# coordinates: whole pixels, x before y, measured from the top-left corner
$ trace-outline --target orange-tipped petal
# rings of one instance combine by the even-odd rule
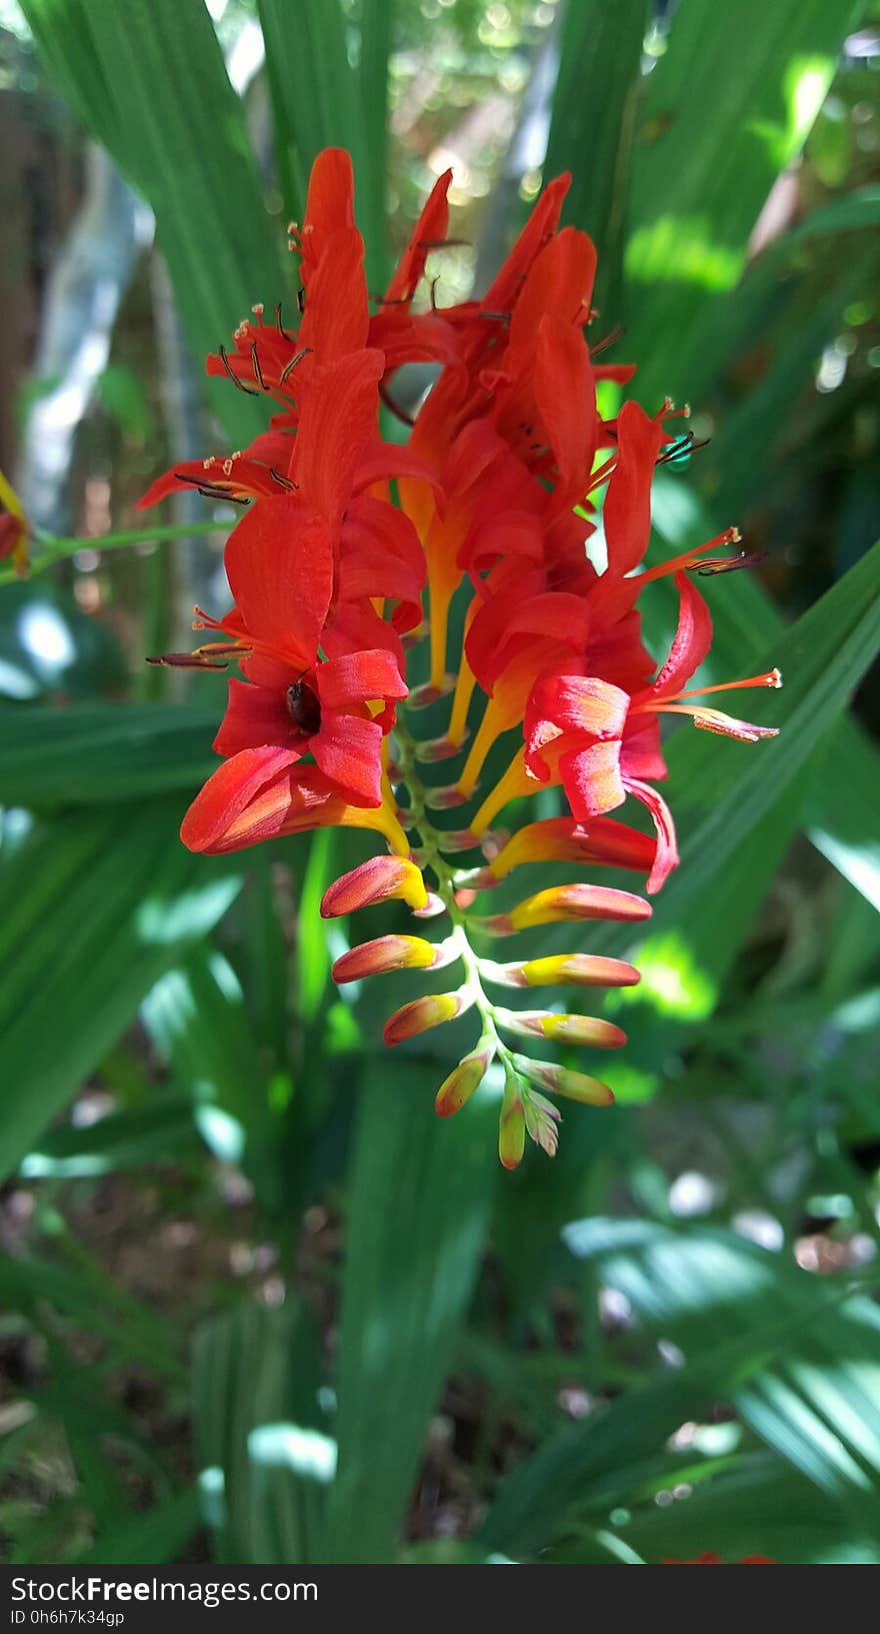
[[[396,856],[381,856],[369,859],[341,877],[324,892],[320,911],[323,918],[338,917],[388,900],[403,899],[413,910],[427,907],[428,898],[424,880],[418,866],[408,858]]]
[[[466,1010],[473,1000],[461,990],[455,993],[423,996],[401,1007],[388,1019],[383,1030],[385,1045],[393,1046],[451,1020]]]
[[[639,921],[648,918],[652,911],[650,904],[638,895],[610,888],[583,884],[570,884],[545,890],[526,899],[508,912],[480,921],[480,928],[494,935],[503,935],[553,922],[590,920]]]
[[[539,1062],[517,1054],[514,1060],[519,1071],[532,1082],[539,1084],[551,1093],[592,1106],[606,1106],[614,1103],[614,1095],[609,1086],[594,1077],[564,1068],[552,1063]]]
[[[463,1058],[443,1082],[435,1098],[435,1110],[438,1116],[447,1117],[456,1113],[470,1100],[481,1082],[493,1057],[494,1047],[488,1046]]]
[[[351,949],[337,959],[332,968],[333,979],[339,984],[362,979],[367,976],[405,969],[425,969],[437,965],[443,944],[433,944],[425,939],[411,936],[391,934],[376,938]]]
[[[620,1027],[602,1018],[542,1011],[513,1011],[496,1005],[494,1012],[495,1019],[505,1030],[524,1036],[534,1036],[567,1043],[603,1049],[621,1048],[627,1041],[627,1036]]]

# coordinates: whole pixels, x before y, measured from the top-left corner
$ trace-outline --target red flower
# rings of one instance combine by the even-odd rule
[[[609,421],[597,410],[597,382],[627,384],[632,368],[600,362],[587,340],[596,253],[585,233],[556,227],[569,178],[550,183],[484,299],[442,309],[423,291],[429,255],[446,241],[450,173],[439,177],[375,313],[369,308],[350,159],[331,148],[313,166],[303,223],[290,235],[300,260],[300,319],[266,321],[259,305],[207,367],[275,405],[267,430],[242,452],[176,467],[155,482],[142,503],[151,505],[181,484],[250,507],[226,543],[225,563],[233,606],[219,618],[198,611],[197,629],[214,633],[195,653],[163,660],[211,668],[239,665],[214,747],[224,759],[183,819],[182,838],[194,851],[223,852],[325,824],[367,827],[382,835],[393,856],[371,859],[327,891],[322,910],[329,917],[400,898],[418,915],[452,914],[445,938],[379,935],[335,960],[340,982],[408,967],[437,973],[461,963],[457,987],[415,998],[391,1016],[384,1037],[394,1046],[470,1011],[479,1017],[481,1037],[441,1087],[436,1110],[445,1117],[465,1104],[496,1061],[504,1075],[499,1152],[506,1167],[519,1163],[527,1135],[552,1156],[560,1113],[545,1093],[602,1107],[614,1097],[598,1079],[510,1050],[501,1035],[615,1049],[625,1042],[619,1028],[599,1018],[496,1005],[486,988],[622,986],[639,980],[633,964],[584,952],[491,960],[472,949],[469,931],[498,939],[550,921],[645,920],[651,908],[639,895],[587,884],[552,885],[494,913],[471,912],[477,897],[527,862],[577,862],[645,871],[653,893],[678,861],[672,815],[654,784],[666,777],[658,717],[688,714],[698,727],[751,742],[774,734],[705,704],[706,693],[780,682],[777,672],[703,689],[688,687],[712,643],[709,609],[687,574],[699,566],[717,573],[747,559],[705,556],[739,538],[732,529],[711,544],[645,570],[653,472],[668,443],[669,403],[652,416],[630,401]],[[402,446],[381,440],[379,402],[393,406],[393,375],[414,358],[432,361],[442,370]],[[669,655],[658,671],[642,639],[639,599],[656,577],[675,573],[681,613]],[[541,787],[559,786],[570,813],[532,821],[504,838],[491,833],[498,812]],[[509,767],[460,828],[437,826],[432,814],[471,803],[492,747],[512,732]],[[429,739],[414,732],[419,707],[453,692],[445,731]],[[430,628],[429,680],[407,692],[406,653]],[[607,817],[632,797],[649,809],[656,839]],[[455,757],[473,728],[473,739],[452,783],[423,782],[421,768]],[[450,654],[451,607],[460,592],[464,650]],[[603,487],[604,568],[598,550],[596,496]],[[431,868],[437,890],[427,890],[421,869]],[[477,867],[457,860],[482,848]]]

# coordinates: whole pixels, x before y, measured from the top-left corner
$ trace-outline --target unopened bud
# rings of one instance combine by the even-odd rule
[[[562,861],[623,868],[646,873],[651,870],[657,845],[653,838],[617,820],[601,816],[582,824],[569,817],[549,818],[527,825],[512,836],[483,872],[498,881],[522,864],[546,861]]]
[[[620,890],[588,884],[568,884],[547,889],[529,897],[506,913],[495,915],[480,921],[480,928],[494,935],[503,935],[554,922],[596,920],[623,921],[639,921],[648,918],[652,911],[650,904],[638,895]]]
[[[554,1094],[592,1106],[607,1106],[614,1102],[614,1094],[610,1087],[594,1077],[564,1068],[555,1064],[535,1061],[522,1055],[515,1055],[514,1059],[517,1069],[532,1082]]]
[[[381,856],[369,859],[337,880],[324,893],[320,909],[322,917],[331,918],[346,915],[359,909],[393,899],[403,899],[414,909],[424,909],[428,900],[424,879],[418,866],[409,859],[397,856]]]
[[[393,1046],[451,1020],[469,1008],[473,998],[464,989],[457,992],[423,996],[399,1008],[386,1022],[383,1033],[386,1045]]]
[[[553,955],[517,963],[496,964],[492,961],[484,960],[481,967],[484,975],[493,982],[513,987],[552,986],[629,986],[639,983],[640,974],[631,964],[610,957],[585,955]]]
[[[522,1159],[525,1147],[526,1125],[522,1097],[515,1079],[511,1075],[509,1079],[499,1123],[499,1157],[502,1164],[508,1170],[516,1169]]]
[[[471,1098],[479,1086],[493,1057],[494,1051],[491,1046],[487,1046],[463,1058],[442,1084],[435,1098],[435,1110],[439,1117],[448,1117],[459,1111]]]
[[[439,962],[438,954],[443,944],[433,944],[425,939],[412,936],[391,934],[371,940],[351,949],[336,960],[332,968],[333,979],[340,984],[361,979],[370,975],[411,968],[418,969],[430,968]]]
[[[542,1011],[513,1011],[496,1005],[494,1013],[496,1020],[505,1030],[524,1036],[532,1036],[602,1049],[621,1048],[626,1042],[626,1035],[620,1027],[602,1018]]]

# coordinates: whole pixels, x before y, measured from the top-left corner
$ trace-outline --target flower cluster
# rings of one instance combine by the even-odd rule
[[[210,636],[193,654],[170,654],[160,661],[214,668],[238,665],[214,747],[224,760],[185,814],[181,837],[192,850],[216,854],[327,823],[373,828],[388,847],[328,889],[321,910],[328,918],[398,897],[419,916],[448,915],[444,938],[389,934],[351,949],[333,967],[339,983],[398,968],[461,968],[459,987],[413,1000],[388,1020],[384,1038],[392,1045],[473,1008],[480,1019],[479,1039],[438,1091],[437,1112],[450,1115],[469,1099],[494,1060],[504,1069],[499,1155],[508,1168],[520,1162],[527,1133],[549,1154],[556,1150],[558,1109],[545,1092],[600,1106],[614,1098],[603,1082],[511,1048],[503,1036],[609,1047],[626,1041],[617,1026],[594,1017],[498,1005],[486,988],[607,987],[637,982],[632,965],[588,954],[496,962],[473,947],[550,921],[641,920],[651,911],[641,895],[592,884],[552,885],[502,914],[473,914],[474,901],[525,862],[556,861],[643,871],[654,894],[678,863],[673,819],[655,784],[665,776],[659,716],[689,714],[697,726],[750,742],[773,733],[708,706],[687,684],[709,651],[712,621],[691,572],[721,572],[748,559],[722,552],[739,542],[734,528],[693,552],[644,571],[656,463],[689,444],[666,429],[676,412],[668,401],[652,417],[633,400],[605,419],[596,404],[600,381],[626,386],[634,369],[597,361],[603,345],[587,342],[596,251],[585,233],[557,226],[569,178],[549,184],[491,287],[481,299],[442,309],[420,294],[428,256],[446,240],[448,172],[436,182],[390,285],[371,313],[348,154],[331,148],[314,163],[303,225],[290,228],[301,277],[297,326],[258,307],[207,366],[243,391],[275,399],[270,428],[244,451],[175,467],[141,501],[149,506],[182,484],[247,507],[226,545],[225,564],[233,606],[218,619],[196,608],[197,628]],[[637,600],[660,575],[674,575],[680,608],[676,635],[659,672],[643,641]],[[491,827],[509,803],[550,787],[559,787],[567,814],[529,822],[505,837]],[[415,360],[435,364],[437,380],[412,421],[395,406],[395,372]],[[439,738],[416,733],[421,708],[451,694],[447,728]],[[379,411],[383,402],[412,425],[406,446],[382,440]],[[654,836],[609,817],[630,796],[649,810]],[[479,781],[499,740],[511,745],[501,777],[479,798]],[[429,679],[408,690],[405,658],[428,641]],[[423,768],[462,751],[455,780],[425,785]],[[433,813],[472,805],[464,827],[437,826]],[[461,652],[450,653],[453,603],[464,607]],[[777,686],[776,671],[728,686]],[[599,493],[606,560],[597,566]]]

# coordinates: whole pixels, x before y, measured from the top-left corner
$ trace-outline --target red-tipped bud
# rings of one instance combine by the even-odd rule
[[[653,864],[657,844],[653,838],[614,819],[599,816],[582,825],[570,817],[546,819],[527,825],[512,837],[480,874],[492,877],[493,883],[505,877],[517,866],[527,863],[549,861],[575,862],[595,866],[610,866],[648,873]],[[472,881],[485,889],[489,877]]]
[[[480,921],[480,928],[494,935],[502,935],[558,921],[606,920],[621,921],[639,921],[648,918],[652,911],[650,904],[638,895],[610,888],[585,884],[570,884],[544,890],[526,899],[507,913],[495,915]]]
[[[339,878],[324,894],[320,909],[322,917],[331,918],[346,915],[359,909],[393,899],[403,899],[414,909],[426,908],[428,898],[421,870],[411,860],[397,856],[380,856],[368,860]]]
[[[513,1011],[496,1005],[494,1013],[496,1021],[506,1030],[522,1036],[531,1036],[600,1049],[612,1049],[621,1047],[628,1041],[622,1029],[605,1019],[571,1014],[559,1014],[543,1011]]]
[[[456,1113],[470,1100],[481,1082],[494,1055],[494,1049],[490,1044],[462,1059],[441,1085],[435,1099],[435,1110],[438,1116],[447,1117]]]
[[[469,1008],[473,998],[464,990],[458,992],[423,996],[401,1007],[386,1022],[383,1033],[386,1045],[393,1046],[455,1018]]]
[[[416,759],[420,762],[426,764],[438,763],[454,757],[459,751],[469,734],[466,728],[459,742],[454,742],[446,735],[433,739],[425,740],[418,744],[415,751]]]
[[[624,961],[602,956],[578,955],[553,955],[518,963],[498,964],[484,959],[482,965],[483,974],[490,980],[506,986],[527,987],[543,985],[576,986],[626,986],[638,984],[640,978],[639,971]]]
[[[332,968],[333,979],[340,984],[361,979],[369,975],[386,973],[403,969],[424,969],[434,967],[443,962],[442,955],[443,944],[434,944],[422,938],[405,935],[387,935],[372,940],[351,949],[336,960]]]
[[[552,1063],[538,1062],[517,1054],[514,1059],[517,1068],[527,1079],[554,1094],[592,1106],[606,1106],[614,1103],[614,1095],[610,1087],[596,1078],[558,1066]]]

